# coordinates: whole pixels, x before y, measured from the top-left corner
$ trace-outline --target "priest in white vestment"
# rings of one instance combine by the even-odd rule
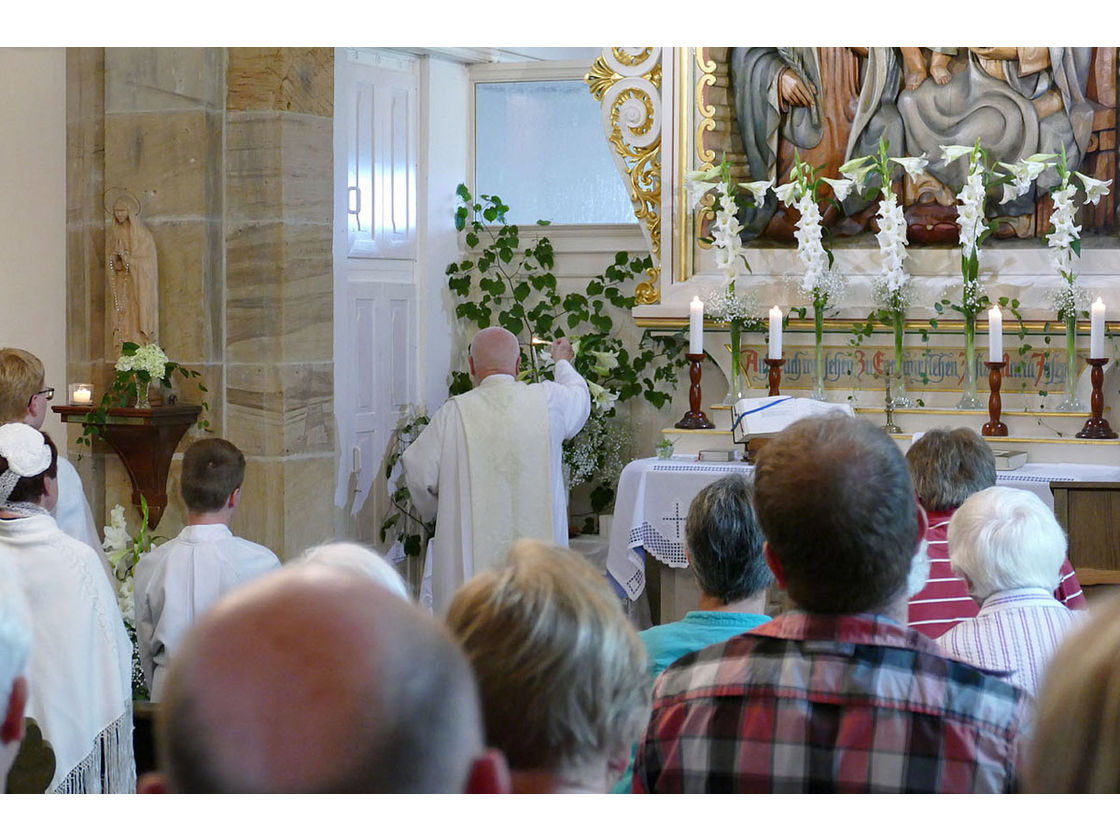
[[[412,500],[425,520],[436,519],[436,530],[428,550],[432,608],[442,616],[459,586],[479,572],[502,565],[515,539],[532,537],[568,546],[567,492],[561,466],[563,441],[576,435],[587,420],[591,406],[588,385],[572,365],[574,354],[570,341],[562,337],[552,344],[556,380],[530,384],[517,381],[521,352],[515,335],[499,326],[481,330],[472,341],[469,361],[474,390],[452,398],[436,411],[429,424],[403,454],[402,465]]]
[[[19,422],[41,430],[55,389],[44,387],[45,377],[44,367],[40,359],[27,351],[14,348],[2,348],[0,352],[0,423]],[[68,460],[60,455],[58,459],[58,502],[52,513],[63,532],[89,546],[97,555],[108,578],[112,581],[113,576],[78,472]]]
[[[55,752],[56,768],[48,790],[57,793],[134,793],[136,782],[132,737],[131,647],[114,592],[102,570],[100,560],[88,546],[63,533],[50,513],[57,500],[56,449],[48,437],[24,423],[0,425],[0,562],[12,565],[20,581],[32,615],[32,645],[27,671],[29,690],[26,715],[35,719]]]

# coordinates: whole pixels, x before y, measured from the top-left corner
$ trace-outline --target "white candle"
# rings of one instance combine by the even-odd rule
[[[90,387],[84,384],[72,386],[71,403],[77,405],[87,405],[92,404],[92,393]]]
[[[1091,307],[1090,359],[1104,359],[1104,340],[1105,306],[1099,296]]]
[[[703,302],[695,295],[690,304],[690,322],[689,345],[689,353],[695,355],[703,354]]]
[[[776,360],[782,358],[782,312],[777,306],[773,306],[769,312],[769,358]]]
[[[989,329],[989,361],[992,363],[1003,363],[1002,330],[1002,313],[997,304],[993,305],[988,313]]]

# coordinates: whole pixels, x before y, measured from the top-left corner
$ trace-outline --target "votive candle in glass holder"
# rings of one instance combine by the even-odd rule
[[[89,383],[71,383],[69,386],[69,403],[72,405],[92,405],[93,401],[92,390],[93,386]]]

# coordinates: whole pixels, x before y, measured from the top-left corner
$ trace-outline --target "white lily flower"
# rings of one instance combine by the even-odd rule
[[[773,179],[763,181],[756,181],[741,183],[738,186],[750,192],[756,205],[762,205],[765,200],[766,194],[773,186]]]
[[[794,181],[783,184],[774,187],[773,190],[779,201],[788,206],[793,205],[798,184]]]
[[[893,157],[888,159],[902,166],[907,174],[912,178],[916,178],[923,174],[929,162],[927,155],[924,151],[919,157]]]
[[[839,167],[839,172],[844,176],[852,179],[857,180],[854,176],[856,172],[866,172],[868,168],[873,168],[875,165],[868,166],[868,162],[872,160],[872,156],[867,155],[861,157],[849,160]]]
[[[837,200],[841,202],[846,199],[855,185],[854,182],[848,179],[839,179],[823,178],[821,179],[831,187]]]
[[[1095,205],[1098,203],[1100,198],[1109,193],[1108,187],[1112,182],[1112,180],[1102,181],[1083,174],[1080,172],[1075,172],[1083,183],[1086,194],[1086,202]]]
[[[1020,196],[1015,182],[1011,182],[1003,185],[1003,194],[999,204],[1005,204]]]
[[[939,145],[942,152],[942,160],[948,164],[963,156],[970,155],[973,151],[973,146],[953,145]]]

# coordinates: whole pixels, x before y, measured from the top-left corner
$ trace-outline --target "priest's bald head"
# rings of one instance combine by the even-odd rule
[[[505,788],[509,778],[501,754],[484,749],[478,694],[468,663],[444,629],[415,605],[354,570],[299,563],[240,587],[219,602],[192,630],[173,661],[157,724],[159,760],[166,777],[147,780],[144,789],[189,793],[314,792],[324,793],[465,792]]]
[[[502,374],[517,376],[520,365],[520,347],[515,335],[502,327],[494,326],[485,328],[478,333],[471,342],[469,364],[472,378],[476,384],[492,374]]]

